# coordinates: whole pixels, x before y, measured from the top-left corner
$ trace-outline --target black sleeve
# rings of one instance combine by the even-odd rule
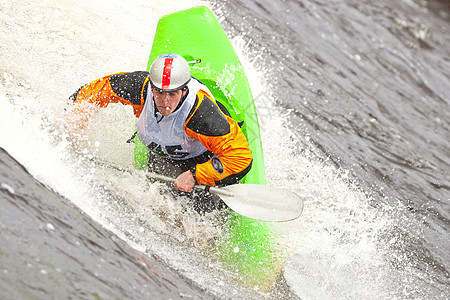
[[[141,104],[141,90],[144,83],[148,76],[148,72],[144,71],[137,71],[135,72],[125,73],[113,75],[109,78],[109,81],[112,89],[115,94],[120,97],[131,102],[133,104],[137,105]],[[144,92],[144,96],[146,94],[148,86],[148,82],[147,81]]]
[[[199,106],[196,110],[189,112],[192,117],[189,121],[186,126],[193,131],[200,134],[207,136],[222,136],[228,134],[230,131],[230,125],[225,117],[218,107],[211,99],[206,96],[202,97],[204,98],[199,100],[197,95],[196,103],[201,102]],[[194,109],[197,107],[194,105]]]

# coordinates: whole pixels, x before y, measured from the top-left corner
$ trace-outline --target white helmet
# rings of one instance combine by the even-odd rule
[[[186,60],[180,55],[171,53],[167,53],[159,56],[154,61],[150,67],[149,76],[150,82],[153,88],[159,91],[166,92],[174,91],[179,90],[183,88],[187,85],[191,78],[190,72],[190,68]]]

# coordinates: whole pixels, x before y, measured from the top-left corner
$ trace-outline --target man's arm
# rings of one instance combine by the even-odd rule
[[[77,110],[80,112],[84,112],[90,106],[86,104],[94,104],[100,107],[106,107],[110,103],[115,103],[119,102],[126,105],[132,105],[136,116],[139,116],[142,110],[148,87],[148,72],[140,71],[135,72],[119,73],[106,76],[93,81],[83,86],[74,93],[70,98],[77,106]]]
[[[191,137],[200,141],[207,149],[215,154],[213,158],[207,162],[196,166],[195,175],[195,179],[199,184],[216,185],[223,185],[235,183],[248,173],[251,167],[252,159],[252,155],[246,138],[236,121],[224,114],[219,108],[211,96],[201,90],[197,95],[198,99],[197,104],[193,111],[186,121],[185,126],[186,133]]]

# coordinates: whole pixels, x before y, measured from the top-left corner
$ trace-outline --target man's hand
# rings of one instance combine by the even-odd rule
[[[174,184],[174,188],[177,190],[185,192],[192,192],[194,186],[196,182],[191,171],[186,171],[178,176],[175,181]]]
[[[75,104],[72,110],[66,114],[64,121],[65,130],[64,131],[65,135],[64,135],[69,147],[74,150],[78,153],[83,153],[83,150],[88,149],[88,136],[85,130],[88,126],[89,112],[80,110],[80,104]]]

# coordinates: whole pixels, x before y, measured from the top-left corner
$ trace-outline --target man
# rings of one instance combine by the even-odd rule
[[[214,186],[237,183],[251,168],[252,156],[248,143],[237,122],[228,116],[215,100],[208,88],[190,74],[190,67],[182,56],[170,53],[159,56],[152,64],[149,72],[140,71],[129,73],[119,73],[103,77],[81,87],[71,98],[77,106],[76,111],[84,113],[86,104],[90,103],[104,108],[110,103],[120,103],[133,106],[137,121],[137,134],[141,141],[150,149],[149,168],[165,175],[176,176],[174,187],[177,191],[191,192],[196,183]]]

